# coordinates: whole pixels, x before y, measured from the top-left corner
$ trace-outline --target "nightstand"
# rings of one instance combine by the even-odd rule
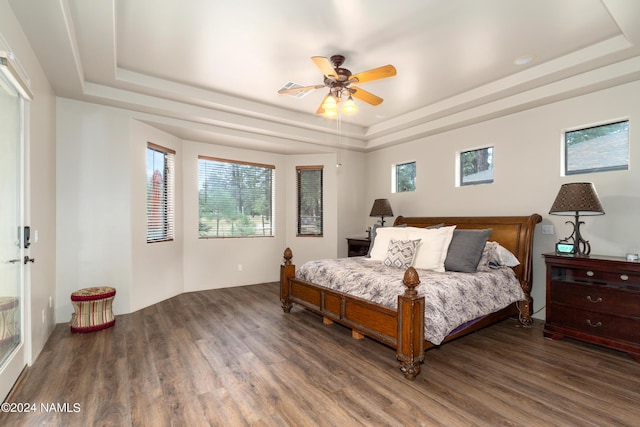
[[[371,240],[364,237],[347,237],[348,245],[348,257],[363,256],[367,255],[370,246]]]
[[[554,339],[569,337],[627,352],[635,361],[640,362],[640,262],[627,262],[625,258],[594,255],[590,256],[583,256],[544,254],[547,271],[546,319],[544,327],[544,336]]]

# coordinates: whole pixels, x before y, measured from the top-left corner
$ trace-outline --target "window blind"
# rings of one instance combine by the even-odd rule
[[[174,221],[175,161],[175,151],[149,142],[147,148],[147,243],[174,240]]]
[[[198,160],[199,216],[199,237],[204,238],[241,237],[261,237],[274,235],[274,216],[273,209],[275,192],[274,177],[275,166],[263,164],[208,157],[199,155]]]
[[[297,234],[300,236],[323,236],[323,166],[296,166],[297,178]]]

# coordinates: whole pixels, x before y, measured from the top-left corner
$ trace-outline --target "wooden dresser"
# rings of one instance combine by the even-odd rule
[[[348,245],[348,257],[360,256],[364,256],[368,253],[371,242],[371,240],[364,237],[347,237]]]
[[[640,362],[640,262],[628,262],[625,258],[594,255],[578,257],[571,255],[544,254],[547,270],[546,318],[543,335],[557,340],[566,336],[597,344],[626,352],[635,360]]]

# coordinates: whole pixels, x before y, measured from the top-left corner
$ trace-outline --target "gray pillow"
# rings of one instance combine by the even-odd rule
[[[452,240],[449,246],[445,262],[445,270],[450,271],[470,273],[476,272],[478,264],[482,255],[486,243],[492,232],[492,229],[478,230],[473,230],[455,229]]]

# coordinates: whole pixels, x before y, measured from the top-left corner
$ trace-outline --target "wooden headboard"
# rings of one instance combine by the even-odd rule
[[[394,226],[403,225],[414,227],[426,227],[444,223],[446,226],[455,225],[457,229],[493,229],[489,241],[495,241],[513,253],[520,260],[520,265],[514,269],[524,291],[529,295],[531,290],[532,278],[532,258],[533,240],[535,225],[541,221],[542,217],[536,213],[529,216],[466,217],[410,217],[398,216],[394,222]]]

